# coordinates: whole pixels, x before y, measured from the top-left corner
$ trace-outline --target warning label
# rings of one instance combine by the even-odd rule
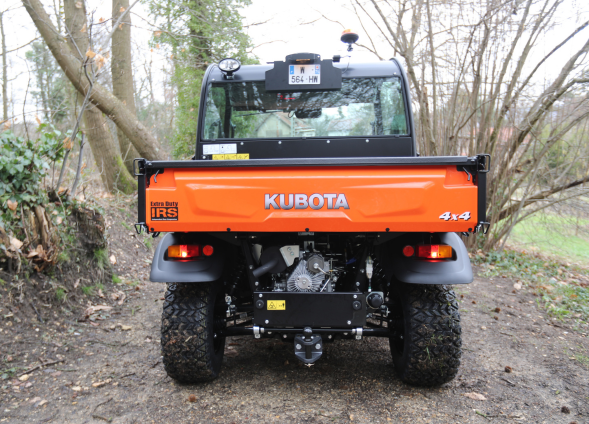
[[[151,221],[178,221],[178,202],[151,202]]]
[[[285,300],[268,300],[267,306],[267,310],[285,310]]]

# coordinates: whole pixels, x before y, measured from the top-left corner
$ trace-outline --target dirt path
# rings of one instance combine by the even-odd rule
[[[303,367],[294,357],[292,344],[270,339],[257,340],[247,337],[229,338],[220,379],[201,385],[181,385],[167,377],[161,362],[159,343],[160,321],[164,285],[147,282],[152,247],[149,240],[141,240],[123,223],[132,221],[128,205],[123,205],[108,219],[110,252],[118,259],[114,271],[128,283],[105,289],[105,299],[94,298],[95,303],[107,303],[115,307],[93,324],[45,310],[43,325],[23,307],[19,318],[0,315],[0,404],[0,423],[183,423],[206,422],[235,423],[251,422],[360,423],[484,423],[489,421],[507,423],[589,423],[589,340],[587,336],[562,327],[537,307],[533,293],[525,288],[513,294],[513,281],[499,278],[491,279],[477,278],[473,284],[456,287],[461,306],[463,337],[463,357],[459,374],[453,382],[437,389],[414,388],[401,383],[395,375],[387,340],[339,341],[326,345],[324,355],[313,367]],[[110,299],[110,294],[123,288],[127,294],[123,306]],[[471,393],[482,395],[486,400],[474,400],[464,395]],[[15,376],[5,378],[10,368],[18,370]],[[32,372],[18,377],[20,372],[33,368]],[[51,365],[34,369],[42,361]],[[514,370],[510,373],[504,372],[507,365]]]
[[[387,341],[378,339],[338,342],[327,346],[325,356],[312,368],[300,366],[294,358],[291,344],[243,337],[229,340],[221,377],[212,383],[201,385],[180,385],[167,377],[162,367],[158,342],[163,285],[147,283],[109,318],[96,327],[86,323],[51,323],[30,327],[16,335],[6,325],[1,334],[3,356],[10,354],[14,364],[37,363],[37,359],[65,361],[30,373],[28,380],[9,379],[2,381],[0,422],[21,423],[97,423],[106,421],[115,423],[262,422],[334,422],[481,423],[486,422],[589,423],[589,369],[573,357],[588,354],[589,345],[587,337],[552,324],[534,304],[534,297],[525,290],[512,294],[512,283],[504,279],[498,284],[478,278],[472,285],[459,287],[463,320],[464,350],[460,374],[453,383],[437,389],[412,388],[403,384],[395,377]],[[481,393],[487,400],[472,400],[465,393]],[[117,324],[132,327],[124,332]],[[506,373],[505,366],[511,366],[514,372]],[[498,307],[499,313],[490,312]]]

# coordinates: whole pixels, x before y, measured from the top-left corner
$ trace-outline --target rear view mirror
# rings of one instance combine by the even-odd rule
[[[295,112],[295,116],[300,119],[311,118],[317,118],[321,117],[322,113],[322,109],[307,109],[303,110],[296,110]]]

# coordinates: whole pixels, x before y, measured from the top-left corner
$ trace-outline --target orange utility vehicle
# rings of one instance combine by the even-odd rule
[[[240,335],[291,341],[297,358],[310,366],[321,357],[325,343],[368,337],[388,337],[394,363],[402,381],[420,385],[438,385],[453,379],[459,366],[461,333],[458,305],[450,285],[471,283],[473,277],[468,255],[459,233],[468,234],[488,229],[485,217],[486,202],[485,179],[490,156],[418,157],[409,90],[405,72],[396,60],[377,63],[341,63],[339,57],[323,61],[317,54],[301,53],[267,65],[243,66],[232,58],[209,67],[203,79],[195,157],[185,161],[162,161],[136,160],[136,174],[139,178],[139,229],[154,233],[167,232],[155,251],[150,281],[168,283],[161,324],[163,360],[168,375],[182,382],[198,382],[216,378],[220,370],[226,337]]]

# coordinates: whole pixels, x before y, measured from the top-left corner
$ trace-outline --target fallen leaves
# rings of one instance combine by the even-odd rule
[[[42,245],[38,245],[36,249],[31,251],[27,256],[27,258],[30,258],[37,257],[41,259],[42,259],[45,257],[45,253]]]
[[[102,305],[92,305],[87,308],[84,312],[82,316],[83,321],[84,320],[89,319],[93,315],[99,311],[107,311],[112,309],[112,306]]]
[[[470,392],[468,393],[464,393],[463,396],[467,397],[474,400],[481,401],[485,401],[486,399],[486,397],[478,393],[474,392]]]
[[[126,299],[126,295],[124,292],[120,291],[112,292],[110,296],[113,301],[117,301],[118,306],[123,304],[125,299]]]
[[[229,347],[225,350],[224,355],[227,357],[235,357],[239,355],[239,352],[233,348],[231,347]]]
[[[18,377],[18,380],[23,381],[23,382],[28,380],[30,377],[29,373],[24,375],[20,375],[22,376]]]
[[[106,60],[105,57],[100,54],[97,54],[95,58],[95,62],[99,71],[104,65]]]
[[[110,383],[112,380],[110,379],[108,379],[106,380],[92,383],[92,387],[98,388]]]
[[[96,55],[95,51],[94,53],[90,48],[86,53],[86,57],[87,57],[91,59],[93,59]]]
[[[62,144],[64,149],[69,150],[71,150],[73,147],[73,142],[70,137],[67,137],[63,140]]]
[[[109,258],[110,261],[112,265],[116,265],[117,263],[116,257],[113,255],[112,254]]]
[[[517,282],[513,284],[514,289],[519,290],[522,288],[522,284],[518,282]]]
[[[16,211],[17,205],[18,207],[18,202],[12,200],[8,200],[7,203],[8,208],[13,211]]]
[[[9,240],[10,240],[10,244],[9,248],[12,250],[17,251],[22,247],[23,244],[24,243],[19,240],[13,237],[10,237]]]

